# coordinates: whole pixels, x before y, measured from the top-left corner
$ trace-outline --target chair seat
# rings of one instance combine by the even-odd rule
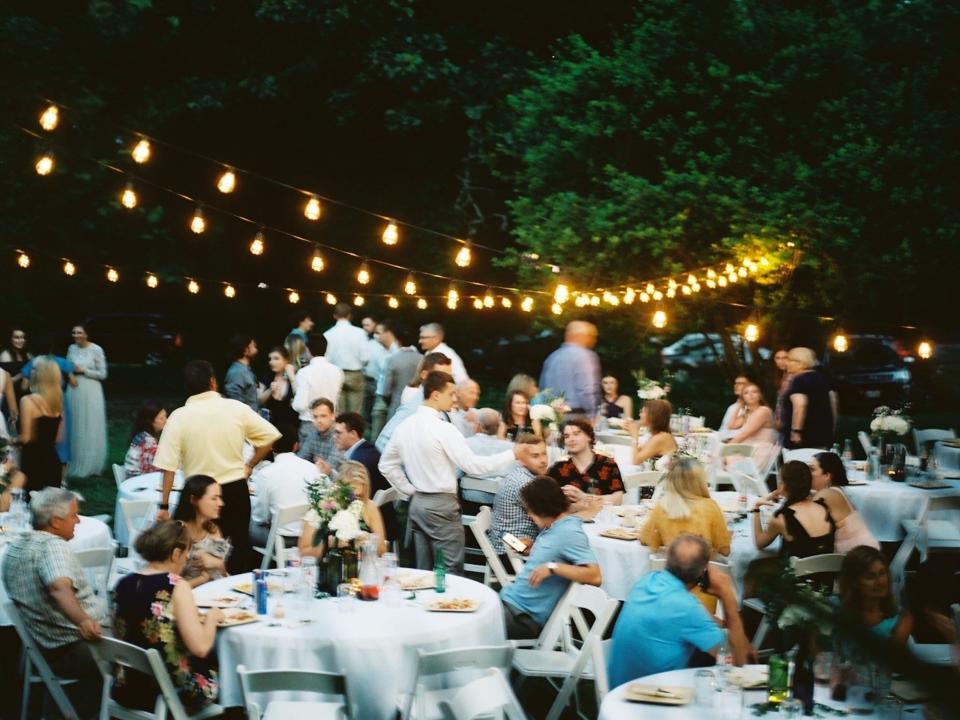
[[[290,720],[294,718],[310,718],[310,720],[340,720],[347,717],[344,704],[336,702],[308,701],[289,701],[277,700],[269,703],[266,708],[265,712],[262,716],[262,720]]]
[[[748,598],[743,601],[743,606],[754,610],[765,615],[766,611],[765,603],[758,598]]]
[[[440,706],[440,702],[449,702],[460,688],[448,688],[450,689],[421,690],[419,697],[414,699],[408,720],[445,720],[445,716]],[[405,701],[402,696],[398,705],[398,710],[402,713]]]
[[[927,535],[928,541],[946,541],[960,543],[960,529],[954,523],[944,520],[928,520],[927,525]],[[908,534],[916,533],[919,528],[919,523],[915,520],[905,520],[901,523]]]
[[[953,661],[950,644],[924,643],[915,643],[911,638],[908,646],[909,650],[914,657],[921,662],[926,664],[948,666],[953,665]]]
[[[517,649],[514,654],[513,667],[522,674],[528,676],[556,677],[570,675],[577,657],[560,651],[534,650],[530,649]],[[585,679],[593,679],[592,661],[589,661],[580,676]]]
[[[128,708],[112,700],[110,702],[110,717],[119,718],[122,720],[156,720],[157,716],[151,711],[147,711]],[[224,711],[223,707],[217,704],[212,704],[205,707],[194,715],[188,716],[190,720],[204,720],[222,715]]]

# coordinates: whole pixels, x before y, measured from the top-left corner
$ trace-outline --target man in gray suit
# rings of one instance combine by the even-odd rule
[[[401,402],[401,396],[404,388],[410,383],[417,373],[418,366],[424,356],[411,343],[410,330],[395,325],[385,320],[381,326],[394,336],[399,348],[388,358],[384,368],[384,380],[381,394],[388,405],[386,417],[386,422],[394,415]]]

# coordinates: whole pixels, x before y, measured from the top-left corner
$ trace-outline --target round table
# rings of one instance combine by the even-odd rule
[[[948,444],[944,441],[935,441],[933,449],[933,456],[942,472],[947,475],[955,478],[960,476],[960,446],[956,445],[956,441],[948,441],[952,444]]]
[[[242,706],[242,695],[236,666],[242,664],[252,670],[293,668],[310,670],[344,672],[347,677],[354,718],[394,718],[398,696],[411,688],[417,664],[418,650],[432,651],[472,646],[503,644],[506,638],[499,596],[483,584],[448,574],[446,595],[440,596],[433,591],[418,591],[416,601],[403,600],[397,607],[387,607],[383,601],[371,602],[351,601],[352,611],[346,612],[338,599],[312,600],[310,606],[311,622],[304,624],[289,620],[265,621],[224,629],[218,632],[217,645],[221,686],[219,704],[226,706]],[[429,612],[422,605],[440,597],[474,598],[481,601],[479,608],[471,613]],[[230,589],[239,582],[249,582],[250,575],[226,578],[200,586],[194,591],[197,598],[230,594]]]
[[[896,542],[902,540],[905,534],[902,527],[902,520],[916,519],[924,509],[928,498],[940,495],[952,495],[960,492],[960,480],[944,480],[951,488],[931,490],[913,487],[906,482],[895,482],[885,477],[859,485],[853,485],[843,488],[854,507],[860,512],[868,528],[877,540],[883,542]],[[954,522],[960,524],[960,513],[954,513]],[[851,479],[857,477],[857,473],[850,473]]]

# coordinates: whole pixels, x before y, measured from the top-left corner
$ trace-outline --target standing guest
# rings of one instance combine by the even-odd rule
[[[318,398],[311,404],[312,427],[305,440],[298,448],[297,453],[299,457],[315,464],[320,472],[332,477],[344,458],[336,448],[334,423],[336,417],[333,404],[328,398]]]
[[[782,536],[780,553],[782,557],[797,557],[802,558],[834,552],[835,524],[826,507],[810,499],[812,480],[810,469],[806,464],[798,461],[789,461],[780,468],[780,485],[778,489],[779,496],[784,498],[784,504],[775,511],[764,530],[759,518],[760,506],[772,504],[771,500],[764,498],[757,500],[753,509],[753,535],[758,549],[764,549],[778,537]]]
[[[591,321],[575,320],[567,324],[563,345],[548,356],[543,366],[540,377],[540,388],[562,394],[572,413],[582,414],[591,417],[596,413],[600,396],[600,362],[593,349],[597,340],[597,327]]]
[[[9,597],[24,618],[27,629],[56,676],[81,681],[64,688],[81,718],[95,718],[101,698],[102,677],[87,644],[102,637],[101,625],[107,620],[99,615],[102,607],[88,583],[84,573],[68,545],[80,520],[77,495],[62,488],[47,488],[32,494],[31,502],[33,531],[19,536],[7,545],[2,568],[3,584]]]
[[[283,345],[286,351],[288,357],[296,372],[308,365],[312,357],[310,352],[307,347],[307,341],[299,334],[291,333],[285,339]]]
[[[649,460],[655,467],[662,457],[670,457],[677,451],[678,447],[670,429],[670,420],[672,413],[672,407],[667,400],[646,400],[641,409],[639,421],[628,423],[628,429],[634,442],[634,464],[638,465]],[[648,430],[649,436],[642,446],[637,446],[640,427]]]
[[[102,472],[107,456],[107,438],[106,415],[102,382],[107,376],[107,365],[103,349],[89,340],[83,325],[76,325],[72,331],[74,342],[68,349],[67,358],[73,365],[73,373],[76,378],[76,386],[68,388],[67,399],[71,419],[69,476],[86,477]]]
[[[524,392],[517,390],[508,395],[502,415],[503,420],[502,437],[514,441],[522,434],[532,434],[539,437],[543,435],[541,421],[531,418],[530,411],[530,399]]]
[[[515,440],[518,445],[528,445],[526,459],[522,462],[517,464],[504,478],[494,499],[491,525],[488,531],[488,537],[496,553],[504,556],[505,552],[502,538],[505,533],[510,533],[525,543],[529,549],[539,532],[539,528],[529,517],[520,498],[521,489],[538,476],[545,475],[548,465],[546,445],[541,437],[531,434],[522,434]]]
[[[798,347],[791,349],[788,355],[788,369],[792,376],[788,388],[784,391],[783,410],[783,443],[785,448],[829,448],[834,438],[837,414],[837,396],[826,376],[815,368],[816,356],[809,348]]]
[[[391,323],[385,321],[377,324],[375,331],[375,337],[384,349],[384,354],[380,362],[374,392],[374,400],[371,412],[371,437],[376,438],[386,423],[390,399],[386,394],[386,386],[388,375],[388,365],[391,358],[399,352],[400,346]]]
[[[784,415],[784,400],[785,392],[789,386],[792,376],[788,368],[789,349],[785,348],[781,348],[776,351],[774,358],[774,381],[773,388],[776,394],[776,405],[774,411],[776,425],[778,430],[782,433],[784,427],[783,423]]]
[[[151,526],[137,537],[135,548],[147,564],[143,570],[125,576],[118,582],[114,592],[113,630],[115,638],[142,648],[156,650],[163,659],[178,696],[188,714],[195,714],[216,700],[219,688],[216,657],[213,653],[218,623],[225,617],[220,609],[212,608],[200,615],[190,585],[181,578],[192,546],[187,526],[171,521],[164,521]],[[152,679],[138,672],[127,672],[118,677],[113,686],[113,698],[126,708],[153,711],[158,693]]]
[[[173,515],[173,519],[184,524],[190,539],[190,547],[186,565],[181,573],[192,587],[227,576],[226,561],[231,552],[231,542],[224,538],[218,522],[221,518],[224,505],[221,486],[211,477],[203,475],[193,475],[186,479]]]
[[[372,421],[372,411],[375,400],[378,381],[388,354],[388,348],[380,342],[378,334],[379,323],[373,318],[368,316],[361,319],[361,327],[367,334],[368,338],[364,347],[362,372],[364,378],[363,417],[368,424]]]
[[[11,427],[15,426],[17,420],[19,416],[19,406],[15,391],[14,384],[9,373],[0,367],[0,405],[2,405],[3,412],[0,416],[0,438],[9,439],[10,434],[5,417],[9,417],[11,422]]]
[[[443,327],[438,323],[428,323],[420,327],[419,342],[425,356],[430,353],[442,353],[450,359],[453,367],[453,376],[457,384],[469,378],[461,357],[443,340],[445,336]]]
[[[435,553],[441,549],[448,572],[462,575],[464,555],[464,533],[457,493],[457,469],[480,475],[507,470],[515,457],[522,460],[526,451],[519,448],[483,458],[472,453],[463,436],[443,417],[453,406],[455,390],[452,376],[446,372],[431,371],[423,384],[423,403],[415,413],[401,423],[387,445],[379,464],[379,469],[390,483],[406,496],[411,496],[409,516],[412,527],[418,568],[427,569],[434,567]]]
[[[900,647],[905,647],[913,627],[913,614],[907,609],[898,612],[892,589],[889,570],[881,552],[873,547],[861,546],[851,550],[844,558],[839,575],[840,608],[851,620],[869,629],[876,636],[887,638]]]
[[[27,340],[25,332],[22,328],[15,328],[11,331],[10,343],[9,347],[0,352],[0,367],[9,373],[18,393],[18,402],[20,396],[25,393],[25,387],[29,381],[29,375],[25,376],[22,372],[22,368],[33,356],[27,348]]]
[[[539,390],[535,379],[529,375],[521,373],[513,375],[508,384],[505,395],[508,396],[517,391],[521,391],[529,398],[535,398],[538,394]]]
[[[295,379],[295,394],[291,405],[299,415],[299,444],[303,447],[313,427],[312,406],[317,399],[327,398],[335,408],[343,381],[343,371],[328,361],[324,356],[327,347],[326,338],[322,335],[311,337],[309,345],[313,357],[308,365],[297,372]]]
[[[315,327],[315,323],[312,317],[312,313],[308,310],[302,310],[293,316],[293,321],[295,325],[290,331],[288,335],[294,335],[300,338],[305,345],[308,343],[311,333]],[[308,357],[307,362],[310,362]],[[309,351],[306,353],[309,355]]]
[[[388,329],[394,335],[398,348],[390,357],[384,366],[384,372],[382,394],[388,406],[385,422],[390,420],[400,406],[403,390],[417,374],[423,356],[411,343],[409,331],[405,328],[389,324],[385,321],[381,324],[383,328]]]
[[[241,402],[257,412],[259,408],[258,397],[264,388],[258,384],[256,376],[251,366],[252,361],[259,351],[255,341],[249,334],[238,334],[233,336],[230,342],[233,360],[226,373],[224,384],[224,396]]]
[[[252,542],[261,546],[266,544],[272,519],[272,514],[280,507],[304,504],[308,503],[307,484],[320,479],[320,473],[316,465],[295,455],[296,439],[282,434],[273,445],[274,457],[273,462],[262,465],[252,476],[253,483],[258,490],[252,502],[250,535]],[[297,522],[281,529],[282,536],[298,537],[301,523]]]
[[[681,534],[668,547],[666,570],[645,574],[633,587],[623,605],[614,628],[609,666],[611,683],[622,684],[651,674],[713,663],[707,654],[714,655],[725,641],[729,643],[735,664],[740,665],[756,660],[756,654],[745,634],[740,617],[737,597],[731,580],[727,575],[710,565],[710,545],[699,535]],[[715,597],[724,608],[727,625],[726,634],[692,591],[699,586],[706,585],[706,592]]]
[[[334,428],[335,446],[345,461],[359,462],[367,469],[371,496],[382,490],[386,490],[391,487],[378,468],[381,454],[374,445],[364,438],[365,424],[362,417],[355,413],[342,413],[336,417]],[[381,507],[388,541],[399,538],[399,527],[393,503]]]
[[[829,514],[836,524],[835,545],[835,552],[846,554],[855,547],[866,546],[880,549],[880,545],[871,533],[859,512],[854,508],[842,488],[848,485],[847,475],[841,458],[834,452],[824,452],[816,455],[810,462],[811,480],[814,493],[813,500],[826,506]]]
[[[269,413],[268,418],[275,427],[285,436],[291,436],[294,443],[299,439],[299,418],[297,413],[292,407],[291,402],[295,394],[296,382],[296,370],[285,347],[278,346],[271,349],[268,356],[268,363],[271,374],[270,386],[259,393],[259,404]]]
[[[632,399],[628,396],[619,392],[619,381],[612,375],[606,375],[601,379],[602,401],[602,415],[608,418],[621,418],[632,419],[632,414],[633,404]]]
[[[738,375],[734,378],[733,389],[734,401],[726,410],[721,421],[718,436],[720,440],[728,440],[736,434],[736,430],[743,424],[741,423],[737,424],[735,428],[731,423],[743,417],[744,411],[744,405],[741,395],[744,388],[749,382],[749,378],[744,375]]]
[[[567,422],[563,428],[563,439],[568,458],[557,462],[549,469],[548,474],[560,485],[571,504],[571,512],[578,512],[582,510],[597,509],[603,504],[621,504],[624,491],[620,471],[614,459],[594,453],[595,434],[592,424],[587,420],[576,418]]]
[[[571,582],[599,586],[602,582],[601,570],[591,549],[580,518],[570,514],[567,497],[552,479],[546,476],[538,476],[520,489],[520,500],[528,515],[540,531],[530,551],[527,561],[513,584],[500,591],[507,637],[511,639],[530,639],[538,637],[544,626]]]
[[[465,437],[469,437],[477,433],[477,414],[475,409],[480,396],[480,386],[476,381],[469,379],[457,384],[455,409],[450,414],[451,421]]]
[[[375,441],[377,449],[383,452],[397,427],[406,419],[415,413],[423,403],[424,397],[422,390],[422,384],[429,373],[434,371],[450,373],[452,366],[450,359],[441,353],[428,353],[420,362],[416,375],[406,390],[415,387],[416,391],[407,395],[407,400],[403,402],[387,423]],[[449,413],[444,413],[444,419],[449,420]]]
[[[364,381],[362,370],[365,350],[368,340],[367,332],[351,323],[351,306],[345,303],[340,303],[335,306],[333,315],[335,322],[334,326],[324,332],[327,343],[326,358],[333,365],[343,371],[341,395],[337,401],[338,408],[345,412],[361,412],[363,403]]]
[[[146,402],[139,410],[135,419],[124,464],[125,474],[127,478],[161,471],[154,464],[159,439],[167,421],[167,412],[162,406],[153,402]]]
[[[56,354],[55,348],[56,342],[51,338],[44,353],[37,355],[26,362],[21,369],[24,380],[24,389],[29,389],[34,366],[42,358],[54,362],[60,370],[61,386],[64,398],[68,387],[76,387],[78,382],[73,372],[75,367],[71,361]],[[71,457],[70,449],[71,423],[70,403],[63,402],[63,426],[56,443],[56,450],[62,464],[67,466]]]
[[[20,416],[21,433],[17,441],[21,446],[20,467],[26,478],[27,491],[33,491],[48,487],[62,485],[63,465],[55,446],[63,430],[63,395],[61,387],[61,374],[58,365],[45,356],[36,359],[31,377],[31,393],[21,399]]]
[[[281,436],[277,429],[243,403],[221,397],[211,365],[207,361],[197,360],[187,364],[184,373],[186,388],[189,395],[185,405],[171,414],[160,440],[155,463],[163,472],[163,482],[158,519],[167,519],[169,507],[169,498],[176,470],[181,468],[186,476],[201,475],[210,476],[222,486],[222,497],[225,508],[220,523],[223,535],[232,542],[233,552],[227,565],[231,574],[252,569],[253,560],[249,542],[250,498],[247,482],[253,468],[271,452],[272,444]],[[254,452],[249,462],[244,462],[244,446],[247,442],[254,446]]]
[[[423,356],[414,374],[403,389],[401,395],[401,407],[411,405],[415,408],[421,403],[423,399],[421,386],[427,374],[433,370],[447,371],[447,369],[438,366],[448,366],[453,367],[451,359],[442,353],[430,352]]]

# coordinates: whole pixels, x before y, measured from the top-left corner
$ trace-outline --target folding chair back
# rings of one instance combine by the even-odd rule
[[[609,684],[608,666],[612,645],[612,639],[602,639],[598,636],[592,636],[589,641],[589,649],[591,660],[593,664],[594,678],[597,706],[599,708],[610,689]]]
[[[255,550],[263,555],[260,570],[265,571],[269,568],[271,561],[275,560],[278,568],[283,568],[285,563],[285,544],[280,532],[286,525],[301,520],[310,508],[308,503],[277,507],[272,513],[271,524],[265,548],[254,547]]]
[[[739,495],[755,495],[759,497],[764,497],[767,493],[767,489],[765,480],[738,469],[734,468],[728,471],[734,486]]]
[[[109,614],[110,602],[109,582],[116,552],[116,544],[109,547],[75,551],[74,555],[84,572],[102,610],[104,618]]]
[[[609,445],[630,446],[634,446],[634,441],[632,437],[627,435],[602,433],[597,435],[597,442]]]
[[[479,718],[499,717],[501,713],[509,720],[526,720],[526,715],[511,687],[500,671],[491,669],[478,678],[461,687],[452,698],[441,700],[439,704],[445,718],[453,718],[453,720],[475,720]]]
[[[748,458],[752,458],[757,446],[744,443],[738,444],[724,444],[720,446],[720,456],[724,458],[734,456],[742,456]]]
[[[631,473],[623,476],[622,481],[625,490],[628,491],[635,488],[644,487],[655,487],[659,482],[663,475],[661,471],[640,471],[642,472]]]
[[[112,471],[116,486],[119,492],[122,482],[126,479],[126,471],[124,466],[116,464],[112,464]]]
[[[952,429],[926,429],[918,430],[914,428],[912,431],[916,454],[921,455],[926,445],[933,443],[940,440],[950,440],[956,438],[956,432]]]
[[[518,574],[523,570],[527,559],[508,545],[504,545],[505,553],[507,556],[515,573]]]
[[[814,457],[818,454],[825,451],[820,448],[800,448],[796,449],[782,449],[783,462],[798,461],[809,464]]]
[[[154,522],[156,503],[151,500],[128,500],[120,499],[119,504],[127,533],[127,542],[133,556],[137,556],[133,550],[136,539],[140,533]]]
[[[510,644],[503,645],[470,647],[430,652],[418,651],[418,660],[411,691],[407,694],[402,715],[404,719],[412,717],[413,706],[416,701],[422,704],[424,680],[429,677],[462,671],[495,669],[498,673],[508,673],[513,659],[514,649]],[[426,713],[419,711],[417,717],[423,718]]]
[[[839,553],[828,553],[803,558],[791,557],[790,562],[795,574],[799,578],[808,577],[814,575],[832,575],[834,580],[833,585],[833,593],[836,594],[839,574],[843,563],[844,555]]]
[[[283,692],[293,692],[308,693],[324,696],[337,696],[333,702],[326,701],[321,704],[322,708],[340,717],[349,717],[350,709],[346,676],[341,673],[288,669],[253,671],[249,670],[242,664],[236,667],[240,678],[243,698],[249,720],[258,720],[270,702],[263,708],[252,698],[252,694]],[[311,702],[283,701],[285,715],[317,717],[316,709],[317,705]]]
[[[491,585],[491,571],[501,587],[505,587],[513,582],[515,578],[506,570],[488,538],[488,534],[492,521],[492,514],[489,507],[482,507],[469,526],[486,560],[486,566],[484,572],[484,584]]]

